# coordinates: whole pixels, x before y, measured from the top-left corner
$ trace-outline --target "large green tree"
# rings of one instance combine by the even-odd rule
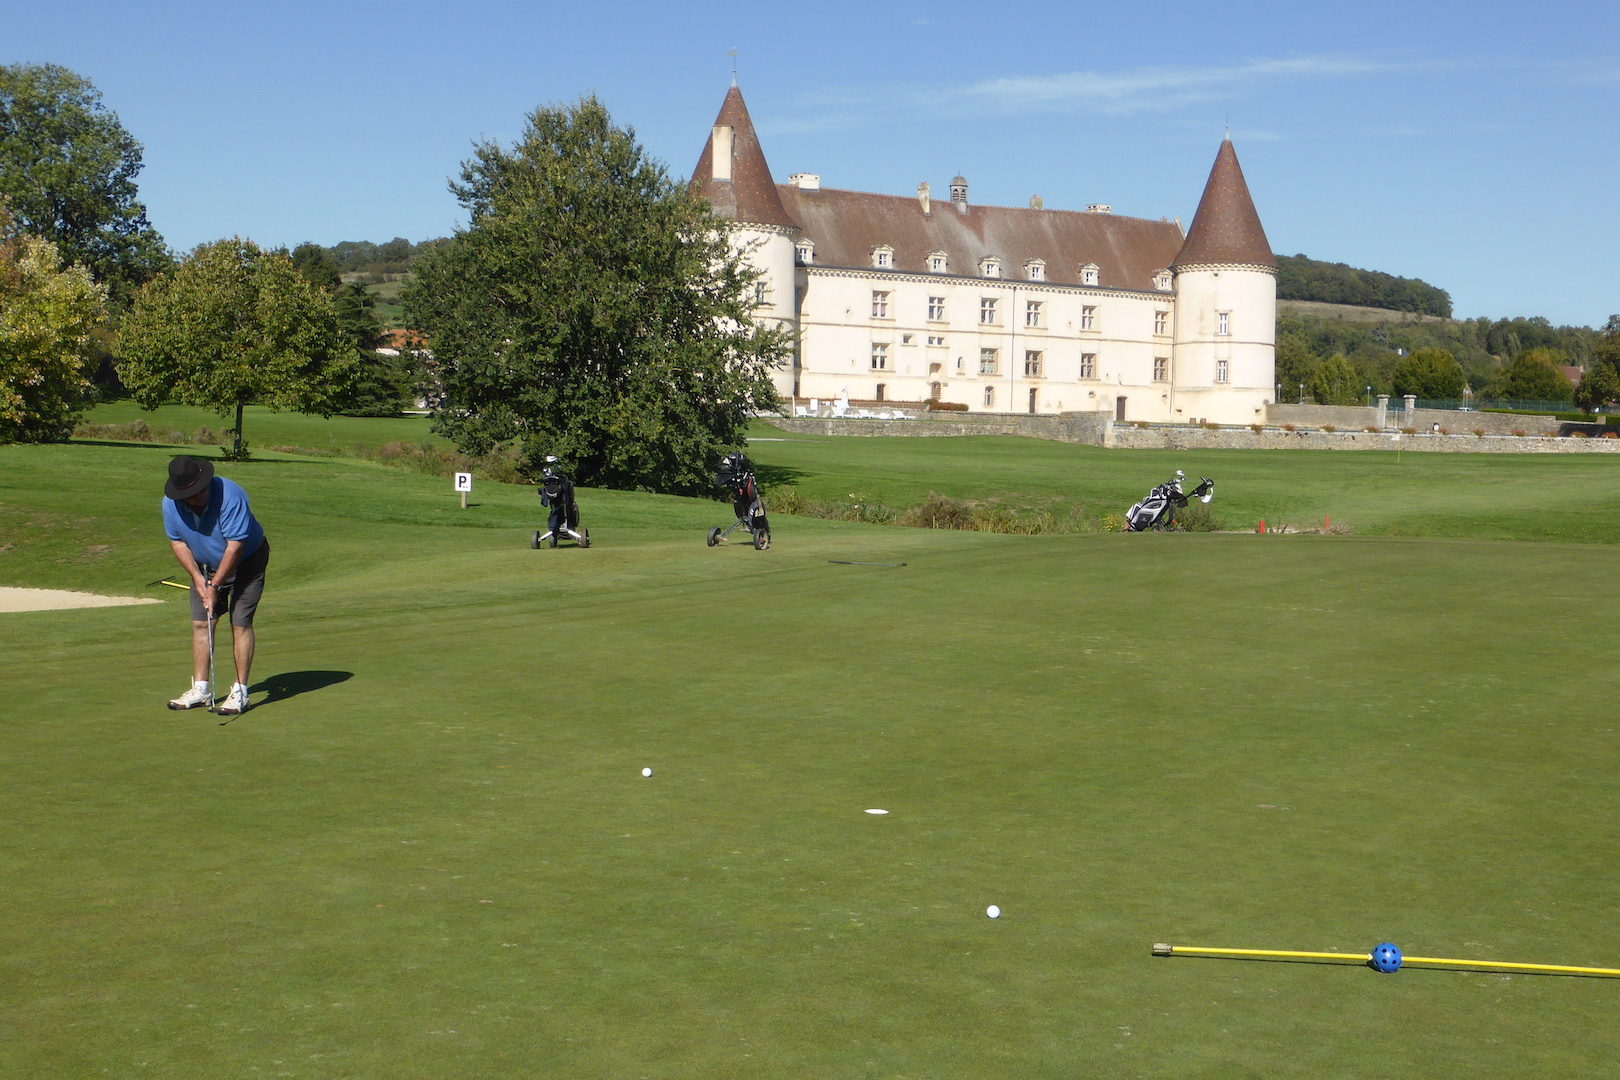
[[[245,456],[242,423],[244,405],[253,404],[330,415],[340,410],[352,391],[358,360],[352,343],[338,328],[330,297],[303,278],[286,253],[262,250],[248,240],[228,239],[197,247],[176,270],[142,287],[119,330],[120,377],[144,409],[175,402],[216,409],[223,416],[236,415],[232,456]]]
[[[1461,366],[1451,353],[1440,348],[1426,347],[1414,350],[1396,364],[1392,380],[1394,392],[1397,396],[1412,395],[1421,399],[1461,399],[1466,383],[1466,376]]]
[[[1593,361],[1575,388],[1573,400],[1578,407],[1587,411],[1597,411],[1610,402],[1620,400],[1620,380],[1613,366],[1607,363]]]
[[[125,303],[136,287],[173,264],[162,239],[148,221],[144,205],[137,198],[136,177],[142,167],[142,147],[102,103],[100,94],[88,80],[58,65],[0,65],[0,189],[23,231],[53,242],[65,262],[85,264],[97,281],[107,284],[114,302]]]
[[[84,407],[89,387],[89,354],[92,330],[102,322],[106,288],[94,282],[83,266],[63,266],[56,246],[45,240],[17,232],[0,201],[0,442],[41,442],[66,438]]]
[[[1557,368],[1566,357],[1552,349],[1537,348],[1526,351],[1501,371],[1488,388],[1488,397],[1497,400],[1513,400],[1567,402],[1573,399],[1574,386]]]
[[[1343,355],[1336,354],[1326,359],[1316,368],[1307,384],[1308,391],[1319,405],[1350,405],[1362,402],[1364,384],[1359,374]]]
[[[754,273],[729,241],[725,224],[637,144],[633,131],[614,126],[604,105],[592,96],[569,106],[537,109],[512,148],[481,142],[450,188],[469,213],[469,224],[449,242],[420,255],[405,296],[410,325],[426,335],[444,390],[435,425],[465,451],[481,454],[500,444],[514,446],[535,475],[545,454],[561,455],[583,482],[612,487],[696,494],[712,491],[711,468],[726,448],[741,445],[751,411],[777,407],[769,371],[792,355],[790,333],[757,325],[752,317]]]

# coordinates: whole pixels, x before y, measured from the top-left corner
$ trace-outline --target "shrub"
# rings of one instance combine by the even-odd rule
[[[1363,428],[1363,431],[1370,433],[1378,433],[1380,429],[1375,425],[1368,425]]]
[[[1260,423],[1255,423],[1248,425],[1250,430],[1258,434],[1264,431],[1264,425]]]
[[[1183,530],[1190,532],[1215,532],[1220,530],[1220,524],[1210,506],[1201,502],[1194,502],[1176,513],[1176,525]]]
[[[1517,437],[1525,437],[1527,432],[1523,429],[1514,429],[1512,432],[1513,435]]]
[[[1321,430],[1326,433],[1335,433],[1337,429],[1336,425],[1326,424],[1322,426]]]
[[[974,507],[967,502],[931,492],[921,504],[902,512],[896,520],[899,525],[922,528],[945,529],[970,529],[974,527]]]
[[[1444,427],[1441,427],[1437,429],[1439,435],[1450,435],[1449,429]]]
[[[1483,437],[1486,433],[1483,428],[1473,428],[1472,433],[1477,437]]]
[[[1574,438],[1584,439],[1589,437],[1587,432],[1580,430],[1574,430],[1569,433],[1569,437]]]
[[[1207,430],[1219,430],[1221,426],[1220,424],[1206,421],[1199,426]]]
[[[1105,532],[1124,532],[1126,528],[1126,522],[1123,514],[1113,513],[1106,513],[1102,519],[1102,527]]]
[[[1404,427],[1399,430],[1403,435],[1413,435],[1417,434],[1417,429],[1414,427]]]
[[[927,411],[934,411],[965,412],[970,408],[966,403],[940,401],[931,399],[926,402],[925,407]]]
[[[1289,423],[1285,423],[1280,426],[1286,432],[1292,432],[1296,430],[1296,425]]]
[[[1601,438],[1608,439],[1620,439],[1620,433],[1612,430],[1607,430],[1602,433]]]

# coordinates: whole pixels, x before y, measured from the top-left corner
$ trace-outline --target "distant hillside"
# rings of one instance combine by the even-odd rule
[[[1391,309],[1329,303],[1323,302],[1279,299],[1278,306],[1279,316],[1287,313],[1314,316],[1324,319],[1356,323],[1382,324],[1405,323],[1435,323],[1451,321],[1443,317],[1430,314],[1396,311]]]
[[[1306,301],[1417,313],[1449,318],[1452,312],[1451,298],[1447,292],[1420,280],[1397,277],[1383,272],[1359,269],[1340,263],[1321,262],[1300,254],[1292,256],[1277,256],[1279,300]]]

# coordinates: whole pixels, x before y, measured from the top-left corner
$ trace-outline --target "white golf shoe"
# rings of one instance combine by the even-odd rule
[[[198,681],[193,683],[190,689],[178,697],[167,702],[168,708],[172,710],[184,710],[209,705],[211,697],[207,681]]]
[[[246,685],[237,682],[232,687],[230,692],[226,699],[217,707],[216,712],[221,715],[239,715],[246,712],[251,706],[248,699],[248,689]]]

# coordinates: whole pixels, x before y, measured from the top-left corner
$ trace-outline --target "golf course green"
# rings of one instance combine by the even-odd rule
[[[477,482],[465,511],[447,480],[356,458],[259,451],[318,431],[328,449],[427,434],[424,421],[286,420],[250,413],[255,460],[218,466],[245,487],[273,545],[248,713],[236,719],[164,709],[190,676],[185,594],[147,583],[176,572],[158,517],[169,444],[0,446],[0,584],[152,597],[153,605],[0,615],[0,1077],[395,1078],[1620,1077],[1620,979],[1150,955],[1154,944],[1362,953],[1385,941],[1418,955],[1620,968],[1620,735],[1610,678],[1620,641],[1620,471],[1609,456],[1111,451],[1018,439],[830,439],[756,426],[750,451],[767,482],[812,497],[913,505],[930,493],[1032,508],[1118,513],[1175,469],[1214,477],[1222,533],[997,535],[772,515],[773,547],[703,544],[731,513],[721,502],[580,489],[591,548],[529,549],[544,516],[533,488]],[[1349,535],[1255,535],[1255,521],[1317,528],[1326,514]]]

